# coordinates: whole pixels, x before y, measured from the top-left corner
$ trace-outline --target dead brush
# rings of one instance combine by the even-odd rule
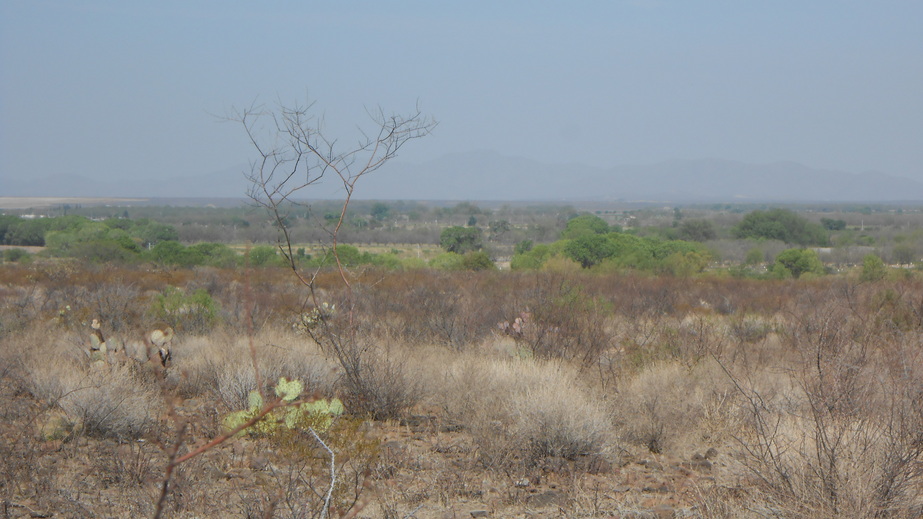
[[[729,374],[741,397],[745,427],[738,438],[744,453],[743,462],[761,483],[761,489],[779,512],[788,517],[902,517],[914,515],[921,509],[919,464],[923,461],[923,427],[921,423],[919,380],[921,357],[917,347],[909,350],[903,344],[884,341],[873,321],[853,319],[847,307],[834,297],[792,318],[785,335],[788,347],[794,352],[785,368],[792,389],[774,394],[747,378]],[[890,360],[896,355],[904,359],[898,371]],[[809,304],[807,297],[797,304]]]

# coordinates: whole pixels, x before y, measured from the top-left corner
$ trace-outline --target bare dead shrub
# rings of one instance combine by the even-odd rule
[[[365,338],[347,346],[351,350],[345,353],[344,357],[350,365],[339,382],[347,407],[356,413],[365,414],[377,420],[398,418],[422,399],[422,385],[419,380],[419,376],[413,372],[407,360],[411,352],[401,351],[386,342],[378,342],[369,338]]]
[[[805,310],[794,319],[786,334],[790,347],[800,355],[787,374],[793,384],[791,390],[776,395],[732,376],[745,403],[746,428],[739,439],[745,453],[744,462],[762,484],[765,491],[780,512],[789,517],[901,517],[919,511],[921,502],[917,489],[923,452],[923,428],[920,420],[919,353],[900,348],[890,351],[877,348],[872,328],[850,317],[850,312],[833,298],[823,303],[815,303],[810,311]],[[901,355],[909,361],[898,371],[893,371],[880,361],[895,354]],[[797,304],[810,304],[807,298]]]
[[[499,326],[535,355],[542,358],[574,359],[586,366],[593,365],[604,350],[611,346],[613,341],[608,329],[609,319],[612,315],[612,305],[602,298],[592,295],[583,284],[567,275],[556,273],[546,273],[535,279],[535,283],[517,303],[519,307],[514,316]],[[520,320],[520,330],[515,330],[516,318]]]
[[[141,315],[139,300],[141,296],[140,290],[131,282],[120,278],[116,278],[91,285],[80,299],[90,305],[95,315],[104,325],[109,333],[124,333],[129,331],[134,323],[139,323]]]

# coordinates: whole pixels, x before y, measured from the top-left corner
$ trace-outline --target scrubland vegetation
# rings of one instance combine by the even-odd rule
[[[708,273],[657,275],[639,268],[584,269],[553,261],[534,271],[396,269],[370,265],[349,269],[349,289],[335,270],[319,270],[311,294],[284,268],[181,267],[144,261],[127,265],[37,257],[0,266],[0,413],[0,509],[5,517],[51,514],[66,517],[320,517],[464,517],[484,511],[494,517],[919,517],[923,509],[923,281],[912,271],[896,274],[879,260],[836,275],[760,280]],[[149,331],[165,324],[177,330],[170,366],[147,361]],[[91,319],[100,320],[108,349],[93,351]],[[264,410],[263,421],[236,432],[233,425]]]

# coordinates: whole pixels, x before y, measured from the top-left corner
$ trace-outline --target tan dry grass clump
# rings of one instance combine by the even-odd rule
[[[532,466],[548,458],[561,458],[572,461],[585,456],[610,457],[617,451],[611,420],[600,402],[602,397],[583,383],[579,372],[564,361],[545,361],[487,357],[475,355],[460,355],[445,368],[443,388],[438,396],[449,420],[458,423],[471,433],[483,464],[491,466],[518,465]]]
[[[703,451],[710,447],[718,446],[729,439],[725,434],[731,422],[736,395],[730,380],[715,362],[703,361],[691,367],[676,361],[666,361],[647,366],[638,374],[625,378],[620,384],[612,405],[623,438],[630,443],[645,448],[654,453],[670,453],[676,455],[683,455],[698,449]]]
[[[37,329],[8,339],[19,345],[23,384],[35,397],[45,401],[50,408],[62,411],[70,422],[88,434],[119,438],[140,437],[156,427],[163,409],[163,403],[157,383],[134,361],[108,363],[102,360],[91,360],[85,350],[60,339],[49,341],[46,335]]]
[[[176,379],[187,395],[213,395],[229,409],[243,409],[247,407],[248,393],[257,389],[257,368],[265,390],[270,389],[280,377],[302,381],[307,392],[328,396],[333,394],[336,377],[336,367],[332,360],[326,357],[312,340],[285,330],[264,329],[251,338],[224,332],[214,332],[206,336],[191,337],[184,341],[182,348],[177,348],[170,377]]]

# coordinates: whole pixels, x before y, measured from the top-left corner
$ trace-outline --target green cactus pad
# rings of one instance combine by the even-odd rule
[[[285,377],[281,377],[275,388],[275,392],[277,396],[282,397],[283,401],[290,402],[296,400],[301,394],[303,390],[303,384],[297,380],[288,381]]]

